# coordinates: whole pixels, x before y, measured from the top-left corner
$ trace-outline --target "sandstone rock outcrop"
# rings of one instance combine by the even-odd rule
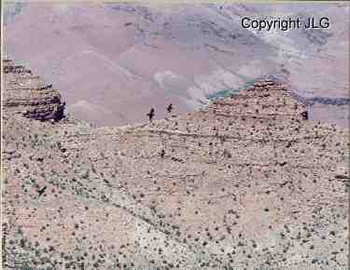
[[[64,103],[59,92],[53,88],[51,84],[47,84],[31,71],[24,67],[25,66],[15,64],[12,60],[7,59],[3,61],[4,82],[3,103],[3,109],[12,113],[21,114],[30,118],[44,121],[49,120],[60,121],[64,116]]]
[[[214,102],[210,107],[214,113],[221,113],[225,116],[225,109],[230,108],[226,116],[231,117],[243,116],[257,118],[271,118],[275,120],[282,118],[291,118],[294,120],[301,120],[305,118],[303,115],[307,111],[307,107],[293,98],[291,93],[282,85],[282,83],[275,79],[276,80],[260,80],[255,82],[253,86],[238,94],[232,95],[230,99]]]
[[[235,96],[214,102],[206,109],[190,114],[173,117],[138,126],[97,128],[69,119],[52,124],[22,117],[4,109],[3,134],[4,182],[5,186],[3,198],[4,269],[34,268],[73,269],[333,269],[347,269],[347,256],[349,249],[348,234],[349,144],[347,131],[336,126],[316,123],[303,119],[304,105],[296,101],[283,86],[273,81],[261,82]]]

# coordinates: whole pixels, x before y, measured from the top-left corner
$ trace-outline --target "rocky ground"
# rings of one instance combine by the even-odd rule
[[[349,250],[348,233],[349,146],[348,131],[335,125],[322,124],[307,120],[306,106],[295,100],[290,92],[276,81],[258,81],[251,87],[234,96],[212,102],[206,109],[186,115],[169,114],[165,119],[136,126],[94,128],[83,122],[63,117],[63,104],[59,93],[25,68],[6,60],[4,64],[3,153],[3,269],[260,269],[347,269],[347,258]]]

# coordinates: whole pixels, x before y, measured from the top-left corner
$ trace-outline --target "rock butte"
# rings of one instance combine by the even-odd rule
[[[12,61],[4,61],[5,89],[3,95],[3,174],[5,187],[3,191],[3,235],[4,249],[3,260],[5,269],[243,269],[347,269],[348,241],[348,224],[349,146],[347,130],[331,125],[315,123],[303,117],[304,105],[293,99],[292,94],[276,81],[258,81],[250,88],[232,97],[214,102],[206,109],[187,115],[170,115],[165,119],[137,126],[94,128],[80,121],[63,117],[63,103],[58,92],[23,67],[16,66]]]
[[[3,61],[3,71],[6,77],[4,85],[6,92],[3,103],[4,109],[10,113],[21,113],[33,119],[42,120],[50,120],[58,121],[63,118],[64,104],[61,100],[61,96],[58,91],[53,89],[51,84],[47,84],[41,80],[38,76],[33,75],[32,71],[27,69],[23,66],[14,64],[11,60],[7,59]]]

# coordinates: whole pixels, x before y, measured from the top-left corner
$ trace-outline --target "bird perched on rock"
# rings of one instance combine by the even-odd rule
[[[40,197],[43,193],[44,193],[47,187],[45,186],[39,190],[37,190],[37,191]]]
[[[149,118],[150,123],[155,115],[155,109],[153,108],[152,107],[150,111],[147,115]]]
[[[304,120],[308,120],[308,112],[307,111],[303,111],[301,114],[301,115]]]
[[[173,107],[172,103],[170,103],[167,108],[167,112],[170,113],[171,113],[172,109],[173,111]]]

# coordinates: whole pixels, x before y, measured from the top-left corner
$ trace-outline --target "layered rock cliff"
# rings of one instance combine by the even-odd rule
[[[3,109],[11,113],[21,114],[32,119],[43,120],[43,121],[48,120],[60,121],[64,116],[64,103],[59,92],[52,87],[52,84],[47,84],[30,70],[21,65],[16,64],[9,59],[3,61],[3,73],[5,74],[4,81],[4,89],[5,89],[3,97]]]
[[[138,126],[94,128],[81,122],[68,119],[53,124],[26,118],[5,108],[3,122],[3,136],[4,192],[3,197],[4,269],[42,268],[61,269],[341,269],[347,269],[347,255],[349,250],[348,233],[349,144],[347,131],[336,126],[310,122],[305,115],[305,106],[293,98],[292,93],[277,81],[258,81],[251,87],[231,97],[214,102],[201,111],[185,115],[170,114],[165,119]],[[17,92],[17,86],[6,84],[5,92]],[[11,73],[5,73],[5,81],[12,77]]]

